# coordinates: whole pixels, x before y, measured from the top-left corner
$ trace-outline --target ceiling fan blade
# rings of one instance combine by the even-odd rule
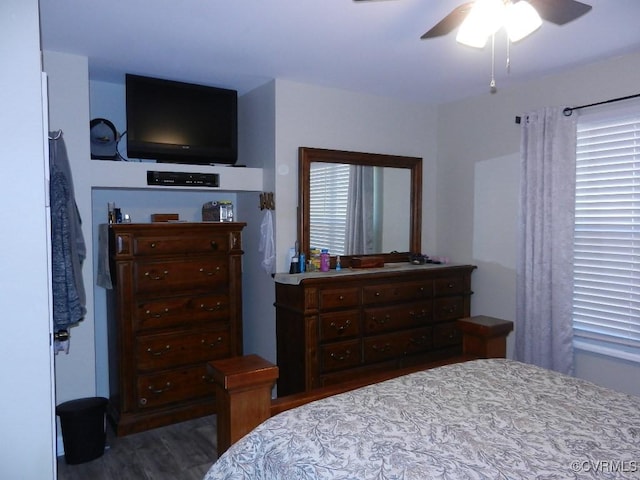
[[[453,10],[438,23],[419,38],[426,39],[445,35],[449,33],[460,25],[466,17],[473,3],[474,2],[468,2],[457,7]]]
[[[529,2],[536,10],[543,19],[558,25],[563,25],[585,14],[591,10],[593,6],[574,0],[529,0]]]

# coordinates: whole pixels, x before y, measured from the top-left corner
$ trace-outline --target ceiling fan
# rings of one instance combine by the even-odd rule
[[[503,26],[507,32],[507,72],[510,71],[509,43],[519,41],[535,31],[541,26],[543,19],[558,25],[563,25],[582,16],[592,9],[590,5],[574,0],[473,0],[460,5],[455,8],[434,26],[419,38],[428,39],[445,35],[458,28],[456,39],[459,43],[476,48],[484,48],[487,41],[491,37],[492,53],[490,92],[496,93],[496,85],[494,72],[495,62],[495,33]],[[370,0],[353,0],[357,1],[372,1]]]
[[[537,12],[541,18],[557,25],[563,25],[585,14],[592,8],[590,5],[574,0],[528,0],[528,2]],[[475,2],[471,1],[460,5],[453,10],[434,26],[420,37],[422,39],[427,39],[445,35],[449,33],[461,25],[467,17]],[[504,0],[504,4],[517,4],[520,0]],[[371,0],[353,0],[356,1],[373,1]]]

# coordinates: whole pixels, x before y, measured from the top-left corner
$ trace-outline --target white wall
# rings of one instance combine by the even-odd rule
[[[519,199],[519,156],[520,126],[515,124],[515,116],[546,106],[557,105],[581,105],[639,93],[640,52],[572,70],[565,73],[547,77],[510,89],[500,89],[495,93],[441,106],[438,112],[438,180],[437,184],[438,214],[437,244],[446,248],[447,255],[459,261],[475,263],[479,268],[473,275],[472,313],[515,319],[515,276],[517,211]],[[576,374],[581,377],[620,390],[640,395],[640,367],[579,352],[576,356]],[[513,353],[513,333],[509,338],[509,356]],[[637,380],[629,383],[630,375]]]
[[[87,57],[58,52],[45,51],[44,56],[44,67],[50,78],[50,109],[51,129],[63,131],[73,175],[76,198],[83,224],[83,232],[87,249],[87,257],[83,266],[83,276],[87,299],[87,313],[81,324],[72,328],[69,354],[56,355],[56,403],[78,398],[97,395],[108,396],[108,373],[105,289],[96,286],[95,277],[97,265],[98,225],[106,221],[106,202],[113,201],[136,221],[149,222],[151,213],[163,212],[180,214],[181,219],[194,221],[201,219],[201,205],[208,201],[220,199],[238,200],[236,191],[259,191],[262,187],[262,170],[257,168],[217,167],[91,160],[89,145],[89,119],[100,116],[112,119],[120,131],[124,130],[124,85],[101,82],[89,82]],[[220,188],[215,190],[184,187],[180,188],[155,188],[146,186],[146,172],[151,166],[153,170],[216,173],[220,175]],[[239,204],[236,210],[238,220],[243,221],[243,209]],[[59,434],[58,445],[62,446]]]
[[[298,147],[302,146],[423,157],[423,183],[424,187],[422,217],[423,222],[422,251],[435,253],[435,224],[436,220],[435,201],[436,166],[436,107],[402,102],[387,98],[278,80],[276,86],[277,125],[276,130],[276,186],[280,206],[285,207],[278,210],[277,227],[278,271],[288,270],[287,255],[288,249],[297,238],[297,175]]]
[[[277,260],[276,268],[278,272],[289,271],[288,251],[297,239],[297,181],[298,147],[302,146],[422,157],[424,190],[423,201],[423,251],[433,251],[435,247],[435,231],[436,123],[435,108],[401,102],[386,98],[280,80],[276,80],[273,85],[263,87],[262,98],[275,100],[275,112],[268,111],[266,126],[274,132],[275,144],[273,160],[266,156],[265,179],[273,179],[274,184],[265,184],[265,188],[276,192],[275,224]],[[258,353],[271,361],[276,362],[275,311],[273,307],[275,285],[271,279],[261,277],[259,287],[247,294],[260,299],[258,305],[245,309],[245,352]],[[275,121],[275,127],[271,127],[270,121]]]
[[[82,221],[83,236],[88,248],[87,258],[83,265],[83,277],[87,301],[87,313],[80,325],[70,328],[70,353],[56,355],[56,404],[73,399],[96,396],[95,373],[95,330],[93,306],[93,259],[90,247],[93,239],[91,224],[91,187],[82,180],[90,176],[90,166],[87,154],[89,150],[89,99],[88,62],[86,57],[54,52],[44,52],[44,67],[49,77],[49,107],[50,129],[55,130],[62,130],[72,171],[76,199]]]
[[[275,297],[272,276],[260,266],[265,254],[259,251],[261,237],[261,225],[268,211],[259,210],[259,193],[242,193],[238,195],[239,206],[245,211],[244,221],[248,222],[243,234],[243,324],[244,352],[258,354],[272,362],[276,360],[273,348],[275,334],[272,329],[274,324],[273,315]],[[239,152],[244,163],[251,167],[261,167],[263,171],[263,192],[275,192],[275,120],[276,116],[275,93],[275,82],[270,82],[240,97],[239,102],[239,139]],[[271,212],[273,220],[279,212],[280,206],[279,195],[275,195],[276,210]]]
[[[0,156],[4,181],[0,195],[0,213],[3,223],[0,235],[0,297],[4,334],[0,372],[2,391],[0,398],[0,477],[10,479],[55,479],[55,458],[51,334],[51,314],[49,306],[48,211],[45,207],[45,192],[48,188],[45,178],[45,157],[46,127],[43,110],[38,4],[38,0],[3,0],[0,4],[0,97],[0,129],[3,133],[0,145]]]

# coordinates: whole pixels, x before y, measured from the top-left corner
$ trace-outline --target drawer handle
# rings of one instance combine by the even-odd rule
[[[376,344],[375,343],[372,347],[373,350],[377,352],[386,352],[392,349],[392,346],[388,343],[387,343],[382,346],[379,346]]]
[[[160,318],[164,315],[168,314],[170,309],[166,308],[164,310],[158,313],[153,313],[149,310],[145,310],[147,311],[145,312],[147,316],[155,318]]]
[[[210,245],[213,250],[217,250],[218,249],[218,245],[216,241],[212,240],[210,243]]]
[[[416,345],[420,346],[425,345],[428,343],[428,337],[425,335],[422,336],[417,338],[413,337],[409,338],[410,343]]]
[[[455,305],[453,305],[448,307],[444,307],[443,306],[442,311],[448,313],[453,313],[457,311],[457,306]]]
[[[153,351],[151,347],[147,348],[147,353],[154,356],[160,356],[165,354],[169,352],[171,348],[172,347],[169,344],[165,345],[164,349],[156,351]]]
[[[208,307],[204,305],[206,304],[201,304],[200,307],[203,310],[210,312],[217,311],[222,309],[222,305],[219,301],[214,307]]]
[[[206,375],[204,375],[200,378],[202,379],[204,383],[210,384],[214,384],[215,382],[214,378],[212,376]]]
[[[381,318],[379,318],[375,316],[372,317],[372,321],[380,325],[384,325],[389,321],[392,319],[390,315],[388,314]]]
[[[344,300],[344,296],[343,295],[339,295],[338,299],[341,301]]]
[[[150,245],[151,248],[156,248],[157,244],[154,242],[153,241]]]
[[[451,282],[449,284],[448,282],[447,288],[449,288],[450,289],[455,287],[456,285],[455,283]]]
[[[381,295],[382,294],[378,291],[376,291],[374,295],[376,297],[380,297]]]
[[[153,272],[145,272],[145,274],[144,275],[152,280],[162,280],[170,273],[166,270],[164,270],[161,274],[157,274]]]
[[[171,389],[171,384],[170,382],[166,382],[165,386],[161,388],[156,388],[152,385],[149,386],[148,389],[151,392],[155,394],[161,394]]]
[[[334,352],[331,353],[330,356],[333,360],[338,361],[342,361],[346,360],[350,357],[351,353],[351,351],[350,350],[346,350],[343,354],[338,354]]]
[[[338,326],[335,322],[331,322],[330,326],[336,330],[337,332],[341,333],[346,329],[350,327],[351,323],[351,321],[349,319],[345,321],[344,324]]]
[[[423,309],[418,313],[411,311],[409,313],[410,316],[414,318],[423,318],[427,317],[427,311]]]
[[[211,343],[207,342],[207,340],[206,339],[202,339],[201,342],[203,345],[207,345],[210,348],[215,348],[221,345],[224,341],[223,337],[219,336],[215,342]]]
[[[202,267],[199,269],[200,273],[204,273],[208,276],[211,276],[216,275],[219,273],[220,269],[219,265],[218,267],[216,267],[215,271],[205,271],[205,269],[206,268]]]

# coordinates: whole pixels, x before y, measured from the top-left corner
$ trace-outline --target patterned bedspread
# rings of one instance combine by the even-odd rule
[[[381,480],[470,479],[501,479],[640,478],[640,398],[611,391],[581,380],[510,360],[497,359],[476,361],[446,366],[405,376],[308,404],[272,417],[231,447],[208,471],[205,480],[237,479],[266,480],[325,479]]]

